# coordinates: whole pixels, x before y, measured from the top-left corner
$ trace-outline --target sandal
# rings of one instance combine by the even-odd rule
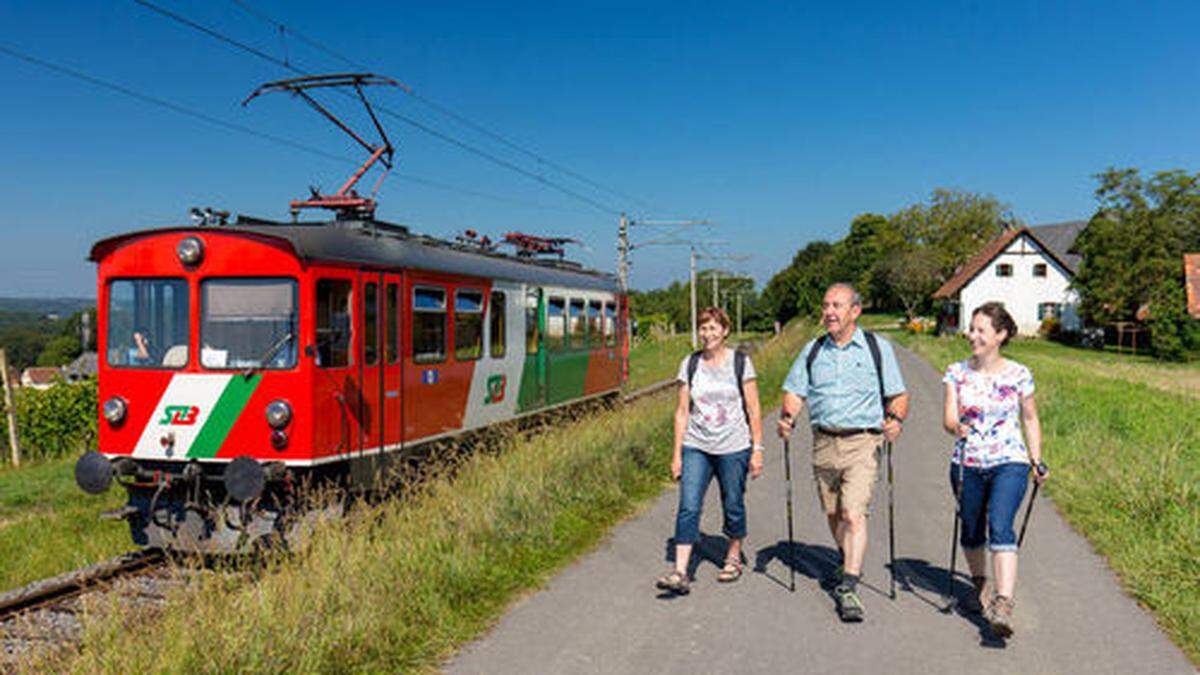
[[[687,595],[690,591],[689,583],[686,575],[681,573],[676,570],[672,570],[658,578],[655,585],[658,589],[672,592],[678,595]]]
[[[725,561],[724,566],[717,576],[718,581],[724,583],[730,583],[738,580],[742,574],[743,570],[743,563],[738,559],[730,558]]]

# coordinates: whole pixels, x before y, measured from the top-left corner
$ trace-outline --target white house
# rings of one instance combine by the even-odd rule
[[[1064,330],[1077,331],[1082,327],[1077,313],[1078,296],[1069,286],[1078,268],[1080,256],[1071,252],[1071,248],[1087,221],[1074,221],[1040,226],[1009,229],[991,241],[937,290],[933,297],[944,302],[940,326],[946,332],[958,332],[968,326],[972,310],[988,301],[1001,301],[1017,323],[1019,335],[1035,335],[1045,317],[1058,317]]]

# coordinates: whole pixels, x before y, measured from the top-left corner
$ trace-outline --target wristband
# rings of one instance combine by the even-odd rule
[[[885,418],[894,420],[902,424],[906,421],[901,417],[895,413],[891,411],[886,411]]]
[[[765,446],[761,445],[754,445],[751,450],[758,452],[762,452],[765,450]]]

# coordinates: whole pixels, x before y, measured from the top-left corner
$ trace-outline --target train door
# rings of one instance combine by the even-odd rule
[[[361,272],[360,279],[359,334],[363,337],[359,342],[359,381],[360,385],[359,408],[360,431],[358,449],[362,452],[376,452],[382,446],[382,432],[385,421],[382,402],[384,384],[381,364],[383,357],[381,350],[381,310],[384,292],[382,284],[383,274],[376,272]]]
[[[519,399],[519,411],[525,411],[543,407],[546,402],[547,370],[547,350],[545,342],[545,297],[542,289],[527,286],[523,302],[525,363],[523,367]]]
[[[398,449],[403,437],[403,411],[402,398],[403,394],[402,321],[402,304],[404,296],[402,275],[393,273],[386,273],[383,277],[383,354],[382,441],[385,448]]]
[[[318,457],[348,453],[357,450],[359,445],[360,391],[358,368],[360,361],[355,347],[358,330],[355,319],[359,314],[355,277],[353,272],[332,269],[320,272],[315,283],[314,336],[305,353],[315,361],[314,398],[316,411],[324,411],[314,425],[314,455]]]

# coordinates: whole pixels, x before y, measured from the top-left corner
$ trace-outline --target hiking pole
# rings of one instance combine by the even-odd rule
[[[891,576],[890,581],[890,599],[894,600],[896,596],[896,568],[895,545],[894,514],[894,488],[892,454],[893,446],[892,441],[885,441],[885,448],[887,459],[888,503],[889,550]]]
[[[949,613],[957,602],[954,592],[954,580],[961,514],[961,498],[963,478],[963,466],[961,460],[957,467],[957,479],[954,489],[956,505],[952,539],[952,548],[946,595],[947,605],[940,610],[944,613]]]
[[[790,572],[790,592],[795,592],[795,571],[793,521],[793,492],[790,468],[790,435],[784,437],[784,456],[786,491],[786,503],[788,538],[788,552],[789,556],[788,565]]]
[[[1018,540],[1018,550],[1023,542],[1033,507],[1037,497],[1040,486],[1040,482],[1035,479],[1033,491],[1027,506]],[[1036,466],[1035,470],[1040,477],[1046,474],[1044,463]]]

